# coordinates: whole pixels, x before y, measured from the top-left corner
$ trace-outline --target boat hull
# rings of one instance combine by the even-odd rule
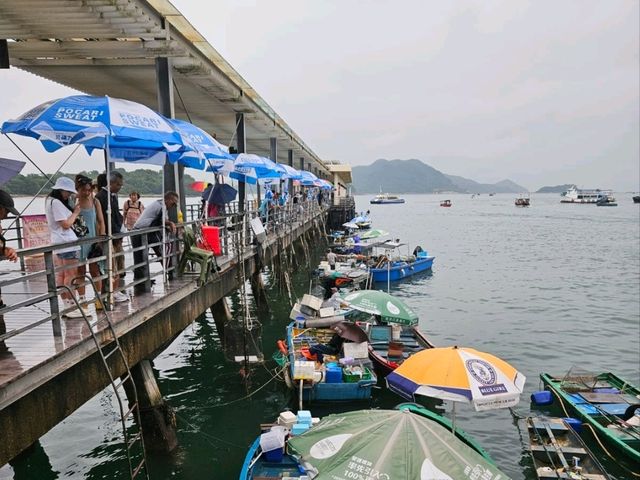
[[[597,376],[595,385],[592,389],[580,388],[571,388],[563,385],[563,379],[542,373],[540,377],[546,389],[552,391],[554,395],[554,404],[560,402],[564,408],[568,409],[568,413],[574,416],[590,426],[602,442],[614,448],[630,461],[640,464],[640,438],[629,434],[625,434],[617,420],[633,403],[637,404],[640,393],[640,389],[611,373],[603,373]],[[598,398],[597,394],[603,394],[603,389],[607,392],[619,392],[609,394],[608,400],[615,399],[620,401],[605,403],[597,402]]]
[[[413,354],[428,348],[434,348],[432,342],[419,330],[417,326],[402,327],[402,331],[398,339],[393,339],[392,330],[389,325],[374,325],[369,332],[371,342],[369,346],[369,356],[379,377],[385,377],[394,370],[405,360]],[[389,346],[390,342],[401,342],[402,357],[393,358],[389,356]]]
[[[370,199],[370,204],[401,204],[406,203],[404,199],[384,200],[380,200],[372,199],[371,201]]]
[[[401,262],[401,264],[392,266],[389,269],[385,268],[374,268],[370,269],[370,273],[372,276],[374,282],[398,281],[420,272],[426,271],[432,268],[432,265],[435,258],[434,256],[423,258],[419,258],[412,262]]]

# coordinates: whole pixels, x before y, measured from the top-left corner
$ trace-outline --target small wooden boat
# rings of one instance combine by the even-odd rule
[[[401,364],[413,354],[425,349],[434,347],[430,340],[414,325],[395,325],[382,324],[378,325],[371,325],[367,330],[370,339],[369,348],[369,357],[372,361],[375,369],[379,376],[383,377],[387,375]]]
[[[640,204],[640,195],[636,195],[638,196],[633,196],[633,202],[637,204]]]
[[[527,196],[521,195],[520,197],[516,198],[515,202],[515,206],[526,207],[530,206],[530,198]]]
[[[445,201],[441,201],[440,204],[441,207],[451,207],[452,205],[452,204],[451,200],[443,200]]]
[[[541,480],[562,478],[580,480],[610,480],[609,476],[573,428],[561,418],[529,417],[526,419],[530,445],[530,452],[537,478]]]
[[[554,403],[560,403],[567,414],[580,419],[605,446],[615,449],[620,455],[636,465],[640,464],[640,427],[629,419],[637,416],[636,409],[640,410],[640,389],[612,373],[602,373],[598,375],[569,372],[565,377],[555,377],[545,373],[541,374],[541,379],[546,389],[552,391]]]
[[[292,322],[287,328],[287,343],[289,366],[286,372],[288,376],[287,383],[291,388],[296,390],[303,401],[323,401],[330,402],[337,401],[366,400],[371,397],[372,388],[377,382],[377,377],[368,358],[367,339],[366,333],[354,324],[351,325],[361,333],[363,342],[343,343],[342,348],[334,352],[324,354],[321,362],[318,354],[314,355],[309,349],[315,345],[330,345],[336,333],[335,327],[319,328],[299,328]],[[351,353],[362,345],[364,352]],[[356,337],[343,336],[348,340]]]

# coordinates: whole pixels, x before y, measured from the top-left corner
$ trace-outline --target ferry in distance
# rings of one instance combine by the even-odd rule
[[[564,194],[561,203],[595,204],[612,196],[612,190],[588,189],[579,189],[573,186]]]
[[[405,203],[404,199],[400,197],[386,193],[380,193],[370,200],[370,204],[394,204]]]

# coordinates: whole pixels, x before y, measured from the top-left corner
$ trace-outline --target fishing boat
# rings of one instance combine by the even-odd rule
[[[411,276],[417,273],[431,269],[435,258],[434,256],[429,256],[427,252],[418,247],[414,251],[416,255],[400,255],[398,249],[405,244],[397,242],[384,242],[373,247],[384,249],[384,254],[371,257],[374,265],[369,270],[371,276],[374,282],[380,282],[397,281]]]
[[[371,397],[372,388],[377,382],[377,377],[368,358],[367,338],[366,333],[353,323],[341,322],[330,327],[302,328],[293,322],[287,326],[287,353],[289,362],[286,379],[289,386],[297,391],[301,401],[336,401],[365,400]],[[335,342],[336,335],[342,336],[345,342]],[[314,346],[330,353],[318,353]],[[338,343],[343,345],[331,351]]]
[[[566,414],[579,418],[608,449],[613,448],[622,456],[636,465],[640,464],[640,417],[636,411],[640,411],[640,389],[612,373],[593,374],[571,371],[563,377],[557,377],[544,373],[540,376],[546,390],[552,392],[552,401],[562,407]]]
[[[380,193],[370,200],[370,204],[401,204],[406,202],[403,198],[387,193]]]
[[[523,207],[527,207],[530,206],[530,197],[527,195],[520,195],[519,197],[515,199],[515,206]]]
[[[618,205],[615,198],[611,195],[607,195],[596,202],[597,207],[598,206],[608,206],[612,207],[614,206],[618,206]]]
[[[529,449],[536,473],[537,478],[541,480],[562,478],[580,480],[610,480],[610,477],[571,425],[562,418],[528,417],[526,421],[530,447]]]
[[[633,196],[633,202],[637,204],[640,204],[640,195],[636,195],[638,196]]]
[[[379,376],[384,377],[400,365],[414,353],[430,348],[434,348],[433,343],[419,330],[418,325],[380,324],[369,326],[366,330],[369,337],[369,357],[372,361],[375,369]]]
[[[561,200],[561,203],[583,204],[594,204],[612,194],[611,190],[589,189],[579,189],[573,186],[568,190],[566,191]]]
[[[444,200],[440,202],[440,206],[443,207],[451,207],[452,205],[452,204],[451,200]]]
[[[334,468],[345,474],[335,478],[408,478],[407,468],[412,469],[411,465],[422,465],[422,471],[431,478],[465,478],[470,465],[474,466],[473,472],[484,472],[484,478],[509,478],[499,470],[490,455],[468,434],[459,428],[453,428],[449,420],[415,404],[408,403],[399,405],[393,410],[363,410],[325,416],[316,423],[315,418],[305,432],[294,432],[292,426],[285,436],[283,448],[277,432],[274,436],[276,449],[264,453],[261,443],[265,447],[265,436],[284,427],[282,416],[286,414],[296,420],[303,413],[307,419],[311,412],[299,411],[297,416],[289,412],[282,412],[276,424],[261,424],[261,433],[248,449],[238,480],[294,479],[309,478],[331,474]],[[372,477],[361,475],[377,460],[377,469]],[[393,442],[388,442],[388,436],[400,428],[402,434]],[[394,460],[400,456],[405,459],[401,463]]]

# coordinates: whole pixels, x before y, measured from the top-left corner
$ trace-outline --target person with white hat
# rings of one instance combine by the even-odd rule
[[[65,177],[59,177],[45,201],[45,212],[50,232],[51,242],[54,244],[72,242],[79,240],[72,227],[80,213],[80,204],[72,208],[69,201],[72,194],[76,194],[75,184],[72,179]],[[77,264],[79,256],[80,246],[62,248],[55,251],[54,260],[56,266],[65,266]],[[83,315],[80,309],[75,309],[76,305],[67,291],[62,291],[63,309],[74,308],[64,315],[70,318],[81,318]],[[63,270],[58,269],[56,273],[56,284],[61,285],[72,287],[72,280],[77,273],[77,268]]]

